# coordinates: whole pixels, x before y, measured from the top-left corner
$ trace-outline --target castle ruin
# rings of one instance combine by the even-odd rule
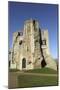
[[[52,69],[57,70],[57,66],[56,63],[51,56],[49,49],[49,43],[48,30],[41,30],[39,26],[39,24],[37,20],[35,20],[29,19],[31,20],[26,20],[24,23],[24,28],[22,32],[14,32],[13,37],[13,46],[11,51],[10,49],[10,60],[11,58],[10,62],[11,60],[10,64],[10,68],[12,69],[27,70],[41,68],[47,67]]]

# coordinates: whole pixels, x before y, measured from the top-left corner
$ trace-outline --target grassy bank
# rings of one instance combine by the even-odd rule
[[[49,68],[41,68],[43,69],[38,69],[28,70],[24,72],[34,73],[38,73],[51,74],[57,74],[57,71]]]

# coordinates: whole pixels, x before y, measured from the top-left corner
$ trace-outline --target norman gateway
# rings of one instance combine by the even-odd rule
[[[24,27],[23,32],[14,32],[13,35],[13,40],[12,44],[13,42],[13,46],[12,48],[9,52],[10,67],[12,69],[26,70],[40,68],[47,67],[52,69],[57,70],[57,66],[55,61],[53,59],[50,54],[49,47],[48,31],[49,30],[41,30],[39,26],[39,24],[37,20],[35,20],[29,19],[31,20],[26,20],[24,23]]]

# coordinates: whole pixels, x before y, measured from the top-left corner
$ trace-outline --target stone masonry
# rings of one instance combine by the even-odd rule
[[[13,37],[13,45],[11,53],[11,58],[10,67],[11,69],[15,68],[13,69],[26,70],[38,68],[42,68],[47,67],[51,68],[55,70],[57,70],[57,66],[55,61],[53,59],[50,54],[49,47],[49,41],[48,34],[48,30],[41,30],[39,26],[39,24],[37,20],[35,20],[29,19],[31,20],[26,20],[24,23],[24,28],[22,32],[14,32]]]

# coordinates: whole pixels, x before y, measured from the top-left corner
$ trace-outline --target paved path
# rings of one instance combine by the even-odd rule
[[[34,73],[22,72],[17,72],[17,74],[24,75],[22,74],[26,75],[30,75],[41,76],[57,76],[57,74],[48,74],[38,73]]]
[[[56,77],[58,75],[56,74],[49,74],[37,73],[31,73],[25,72],[21,72],[17,71],[19,72],[9,72],[9,82],[8,80],[9,84],[9,88],[17,88],[18,87],[17,83],[18,85],[17,81],[18,83],[17,77],[20,75],[29,75],[42,76],[47,76],[51,77],[52,76]]]

